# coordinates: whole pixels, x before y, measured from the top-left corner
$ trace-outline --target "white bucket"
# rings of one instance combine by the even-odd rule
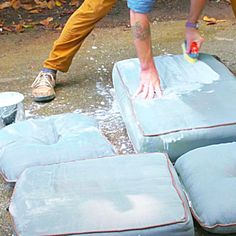
[[[24,97],[21,93],[15,92],[1,92],[0,95],[0,128],[20,120],[24,120],[25,118],[24,108],[23,103]]]

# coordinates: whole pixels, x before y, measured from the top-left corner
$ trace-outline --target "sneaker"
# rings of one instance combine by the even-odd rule
[[[36,78],[32,85],[31,84],[32,90],[32,95],[34,99],[34,101],[39,102],[46,102],[51,100],[55,98],[55,91],[54,89],[55,85],[56,75],[52,73],[48,72],[45,72],[41,71]]]

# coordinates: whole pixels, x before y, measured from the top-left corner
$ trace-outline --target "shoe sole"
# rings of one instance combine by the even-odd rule
[[[35,97],[33,98],[35,102],[48,102],[54,99],[55,97],[55,95],[50,95],[52,96],[40,97]]]

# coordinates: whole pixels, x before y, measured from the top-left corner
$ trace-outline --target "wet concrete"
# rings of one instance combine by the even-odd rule
[[[24,104],[27,117],[39,117],[68,112],[81,112],[93,116],[98,120],[101,129],[104,134],[115,147],[118,154],[132,153],[133,149],[126,133],[124,124],[121,118],[114,94],[111,72],[115,62],[124,59],[136,57],[135,51],[132,43],[132,39],[130,29],[124,26],[119,27],[94,29],[94,31],[88,38],[75,58],[69,72],[65,74],[58,73],[58,84],[56,88],[57,95],[56,99],[49,103],[43,104],[32,102],[30,91],[30,86],[41,67],[42,62],[47,56],[53,42],[58,37],[58,33],[50,32],[37,32],[33,31],[16,35],[2,35],[0,38],[1,51],[0,52],[0,92],[5,91],[18,91],[24,94],[25,98]],[[236,72],[236,25],[233,19],[229,19],[224,23],[208,26],[202,23],[201,30],[206,41],[201,51],[217,55],[232,71]],[[181,46],[184,36],[184,21],[171,21],[159,23],[155,21],[152,24],[153,55],[172,54],[181,54]],[[0,179],[0,235],[12,235],[13,231],[9,215],[7,211],[11,194],[14,187],[5,183],[3,179]],[[196,226],[197,235],[212,235],[200,229]]]

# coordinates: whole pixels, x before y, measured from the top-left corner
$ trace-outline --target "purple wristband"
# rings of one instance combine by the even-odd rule
[[[194,23],[190,22],[187,21],[185,25],[186,28],[193,28],[198,29],[199,28],[199,24],[198,23]]]

